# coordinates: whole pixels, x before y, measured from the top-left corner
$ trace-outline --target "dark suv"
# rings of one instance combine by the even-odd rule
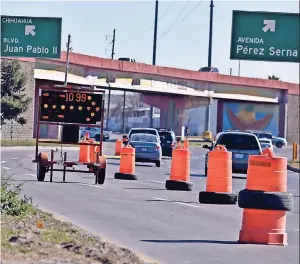
[[[239,173],[247,173],[249,155],[260,155],[262,151],[258,138],[254,134],[240,131],[232,131],[228,132],[226,131],[218,134],[218,136],[216,140],[211,147],[203,146],[203,148],[208,148],[210,152],[218,145],[224,145],[228,151],[232,152],[232,172]],[[205,158],[205,175],[207,175],[207,171],[208,151]]]
[[[172,152],[176,145],[176,136],[174,132],[175,131],[164,129],[158,129],[158,132],[161,140],[162,154],[164,156],[172,157]]]

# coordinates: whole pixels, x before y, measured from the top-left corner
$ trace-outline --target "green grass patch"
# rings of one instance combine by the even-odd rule
[[[35,146],[36,142],[36,140],[35,139],[25,140],[19,140],[15,139],[17,140],[1,140],[1,145],[2,147],[17,146]],[[53,140],[53,143],[47,143],[39,142],[39,146],[60,146],[60,144],[57,140]],[[63,146],[68,147],[79,147],[79,145],[73,144],[62,144]],[[47,141],[49,141],[48,139]],[[55,143],[56,142],[58,143]]]
[[[2,147],[15,146],[35,146],[35,140],[1,140],[1,145]]]

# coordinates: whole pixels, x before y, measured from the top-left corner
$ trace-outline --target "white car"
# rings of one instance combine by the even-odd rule
[[[94,138],[96,141],[100,141],[100,133],[101,129],[100,128],[90,127],[82,127],[80,128],[81,138],[83,138],[84,137],[86,132],[88,132],[90,138]],[[103,141],[107,141],[108,140],[110,136],[109,137],[109,132],[105,131],[103,131]]]
[[[273,151],[273,145],[271,140],[266,138],[262,138],[260,139],[259,140],[260,144],[262,149],[263,150],[267,148],[271,148]]]

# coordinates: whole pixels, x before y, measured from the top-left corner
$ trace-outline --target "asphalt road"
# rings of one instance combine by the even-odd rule
[[[206,205],[198,203],[198,195],[199,191],[205,190],[204,163],[204,156],[207,150],[200,148],[191,148],[191,179],[194,184],[194,190],[190,192],[166,191],[164,184],[169,177],[170,165],[170,159],[164,159],[162,167],[157,168],[152,164],[137,164],[136,173],[140,179],[136,181],[127,181],[115,180],[112,175],[119,170],[119,160],[109,160],[106,183],[101,186],[95,186],[93,176],[89,174],[68,173],[66,177],[67,183],[62,183],[62,173],[54,173],[55,182],[49,183],[49,175],[46,176],[46,182],[36,182],[36,165],[31,162],[34,155],[34,149],[29,147],[19,148],[2,148],[2,176],[13,175],[11,182],[27,181],[23,187],[24,192],[32,197],[34,202],[41,207],[94,233],[112,242],[132,249],[136,252],[162,264],[236,263],[253,264],[280,263],[299,264],[299,177],[297,173],[288,172],[288,189],[294,196],[294,210],[287,213],[287,229],[289,245],[284,247],[278,246],[239,244],[237,242],[242,220],[242,210],[238,206],[220,205]],[[233,191],[237,192],[245,187],[246,180],[245,175],[239,175],[235,174],[233,180]],[[103,152],[108,155],[113,154],[114,144],[106,142]],[[78,152],[71,148],[68,153],[71,160],[78,160]],[[287,147],[276,151],[278,155],[287,155],[290,151]]]

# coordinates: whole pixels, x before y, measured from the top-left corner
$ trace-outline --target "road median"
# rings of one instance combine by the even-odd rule
[[[299,160],[297,161],[292,161],[288,162],[288,164],[287,169],[294,172],[299,173],[300,173],[300,162]]]
[[[25,196],[20,198],[21,185],[15,186],[11,186],[6,180],[2,180],[1,193],[1,212],[2,216],[1,227],[1,240],[2,262],[4,264],[10,263],[35,264],[48,263],[46,264],[62,263],[69,264],[74,263],[78,264],[97,263],[108,263],[115,264],[119,263],[128,264],[146,264],[141,258],[128,249],[119,247],[107,242],[102,241],[102,239],[88,235],[87,232],[75,226],[71,223],[64,222],[57,219],[50,214],[42,211],[31,203],[31,199]]]

